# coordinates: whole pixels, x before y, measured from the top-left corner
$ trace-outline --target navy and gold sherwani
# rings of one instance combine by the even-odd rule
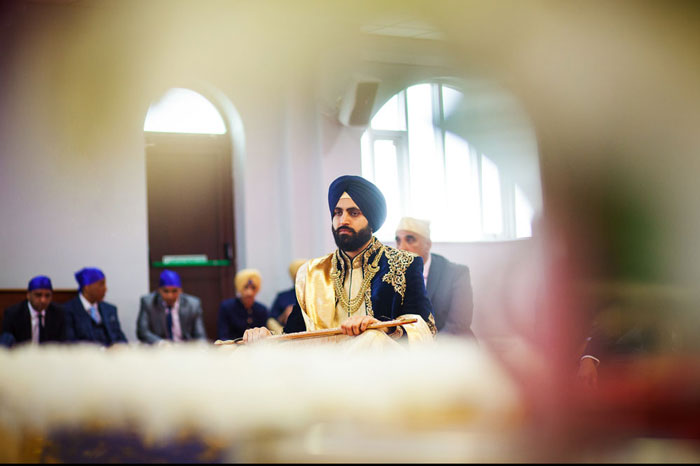
[[[296,278],[296,291],[298,303],[293,310],[284,329],[285,333],[335,328],[352,315],[370,315],[381,321],[392,320],[407,314],[421,316],[434,335],[435,329],[431,303],[428,298],[423,278],[423,262],[420,256],[384,245],[373,237],[367,248],[352,260],[342,251],[338,250],[325,256],[310,260],[301,267]]]

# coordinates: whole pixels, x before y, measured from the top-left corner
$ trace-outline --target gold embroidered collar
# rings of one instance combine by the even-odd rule
[[[406,271],[417,255],[413,253],[386,246],[373,237],[369,246],[352,260],[343,252],[338,249],[332,256],[331,273],[335,294],[336,306],[339,301],[349,316],[356,312],[364,300],[368,315],[373,315],[370,284],[379,269],[379,262],[384,254],[388,259],[389,271],[382,277],[382,281],[390,284],[401,297],[401,304],[403,305],[406,288]],[[352,265],[355,260],[361,260],[363,276],[361,288],[355,298],[350,299],[345,293],[343,284],[348,273],[352,272]]]
[[[347,312],[349,316],[356,312],[364,301],[366,306],[367,314],[373,315],[371,300],[371,281],[379,270],[379,262],[386,247],[374,237],[368,247],[354,258],[350,259],[348,255],[338,249],[333,255],[331,269],[331,276],[333,283],[336,300],[336,304],[340,302],[342,306]],[[352,272],[353,263],[359,259],[362,269],[363,279],[359,291],[354,298],[347,297],[343,286],[346,276]]]

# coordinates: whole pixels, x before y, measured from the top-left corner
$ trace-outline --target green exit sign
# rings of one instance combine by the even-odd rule
[[[157,268],[174,267],[220,266],[227,266],[231,264],[231,260],[209,260],[207,255],[202,254],[200,255],[169,255],[163,256],[162,261],[153,261],[152,266]]]

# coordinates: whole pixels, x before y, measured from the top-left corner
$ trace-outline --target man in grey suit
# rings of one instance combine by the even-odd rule
[[[175,271],[165,270],[161,273],[158,290],[141,297],[140,304],[140,309],[137,321],[137,335],[139,340],[149,344],[198,340],[206,341],[206,335],[203,322],[203,312],[199,298],[183,293],[181,279]]]
[[[469,267],[451,262],[442,256],[430,252],[432,245],[430,237],[430,225],[428,221],[409,217],[402,217],[396,230],[396,244],[397,248],[415,253],[423,258],[424,264],[423,272],[428,296],[432,303],[434,316],[438,334],[445,333],[449,334],[467,336],[475,339],[471,326],[473,311],[473,299]]]

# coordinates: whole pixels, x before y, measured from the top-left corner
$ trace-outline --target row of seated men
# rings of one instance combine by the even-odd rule
[[[98,268],[84,268],[74,274],[79,286],[79,295],[61,306],[51,302],[53,285],[48,277],[40,276],[30,279],[26,300],[11,307],[4,312],[0,345],[9,347],[26,342],[92,342],[107,346],[128,341],[121,328],[116,306],[104,301],[107,287],[105,274]],[[438,332],[474,337],[471,328],[473,302],[469,269],[465,266],[452,263],[440,255],[430,253],[431,246],[429,222],[404,216],[396,230],[397,248],[413,252],[423,257],[426,288],[433,305]],[[161,274],[158,289],[141,297],[137,325],[137,337],[142,343],[154,344],[207,339],[200,299],[183,292],[183,285],[178,273],[165,269]],[[246,329],[265,326],[275,333],[281,332],[296,301],[294,288],[278,293],[270,310],[255,300],[261,286],[261,275],[256,269],[243,269],[234,278],[237,296],[223,301],[219,308],[217,337],[223,341],[242,337]],[[293,281],[298,269],[305,261],[299,259],[290,265],[289,271]]]
[[[27,289],[27,299],[4,310],[0,344],[7,347],[23,343],[74,342],[91,342],[105,346],[129,342],[122,330],[116,306],[104,301],[107,288],[105,275],[99,268],[84,268],[74,274],[80,288],[76,297],[61,305],[52,302],[53,286],[48,276],[37,276],[30,280]],[[175,271],[165,270],[161,273],[158,290],[141,297],[139,313],[137,319],[137,336],[140,341],[149,344],[207,339],[203,321],[203,311],[200,299],[183,292],[181,279]],[[260,273],[251,268],[239,271],[235,279],[238,297],[222,301],[219,311],[218,334],[220,339],[234,339],[240,337],[246,329],[255,326],[270,325],[274,331],[281,327],[281,323],[268,322],[270,315],[266,307],[255,300],[261,284]],[[275,303],[283,302],[288,293],[280,293]],[[283,309],[276,317],[282,319],[286,317]]]
[[[4,313],[0,343],[8,347],[25,342],[92,342],[107,346],[117,343],[126,343],[127,339],[121,328],[116,306],[104,301],[107,288],[105,275],[100,269],[87,267],[75,273],[79,288],[78,296],[60,306],[51,302],[53,288],[49,277],[41,276],[31,278],[27,290],[27,300],[10,307]],[[437,330],[444,333],[474,336],[470,328],[472,317],[472,293],[469,269],[465,266],[452,263],[440,255],[430,253],[430,224],[426,221],[404,216],[396,230],[397,248],[413,252],[423,257],[426,287],[434,308]],[[141,297],[136,333],[140,342],[152,344],[193,340],[206,340],[201,302],[197,297],[184,293],[181,279],[175,271],[165,270],[161,274],[158,290]],[[281,331],[296,301],[294,288],[278,293],[270,310],[255,300],[261,286],[261,275],[256,269],[243,269],[236,274],[235,281],[237,296],[223,301],[219,309],[217,337],[222,340],[240,339],[246,329],[264,326],[277,333]],[[289,271],[293,281],[297,270],[305,261],[299,259],[290,265]]]

